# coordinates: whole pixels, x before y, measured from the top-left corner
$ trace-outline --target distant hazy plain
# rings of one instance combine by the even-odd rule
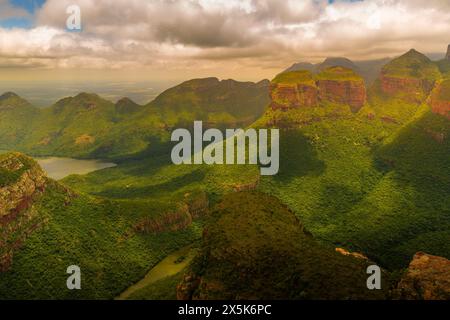
[[[37,107],[48,107],[60,99],[70,96],[74,96],[81,92],[95,93],[108,100],[115,102],[123,97],[127,97],[140,104],[145,104],[151,101],[159,94],[166,89],[178,83],[174,82],[127,82],[113,81],[109,82],[97,81],[96,82],[66,81],[57,82],[53,81],[30,82],[22,81],[0,81],[0,94],[11,91],[21,96]]]

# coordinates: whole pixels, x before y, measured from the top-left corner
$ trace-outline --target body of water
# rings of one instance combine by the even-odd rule
[[[46,158],[35,158],[35,159],[46,173],[51,178],[58,180],[62,179],[72,174],[86,174],[95,171],[107,168],[115,167],[117,165],[109,162],[105,162],[98,160],[82,160],[69,158],[51,157]]]

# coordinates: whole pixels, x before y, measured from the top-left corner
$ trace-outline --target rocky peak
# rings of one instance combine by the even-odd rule
[[[450,60],[450,45],[449,43],[446,55],[446,59],[449,60]]]
[[[423,54],[416,50],[416,49],[413,48],[411,49],[405,54],[403,55],[414,56],[420,56],[420,57],[424,56]]]
[[[410,50],[399,57],[393,60],[393,62],[400,61],[408,61],[418,63],[431,63],[432,61],[424,54],[420,52],[415,49],[410,49]]]

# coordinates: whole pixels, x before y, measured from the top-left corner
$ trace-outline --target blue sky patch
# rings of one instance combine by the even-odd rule
[[[10,0],[9,3],[16,7],[18,7],[22,8],[26,10],[30,13],[34,13],[36,10],[44,4],[46,0]]]
[[[11,7],[23,9],[30,14],[27,16],[8,17],[0,20],[0,27],[7,28],[32,28],[34,24],[34,13],[44,4],[46,0],[9,0],[8,2]]]

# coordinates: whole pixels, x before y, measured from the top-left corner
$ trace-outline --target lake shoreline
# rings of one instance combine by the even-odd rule
[[[84,175],[92,172],[104,169],[116,167],[117,164],[110,162],[103,162],[102,160],[96,159],[85,160],[72,158],[60,157],[33,157],[47,174],[51,178],[56,180],[60,180],[74,174]]]

